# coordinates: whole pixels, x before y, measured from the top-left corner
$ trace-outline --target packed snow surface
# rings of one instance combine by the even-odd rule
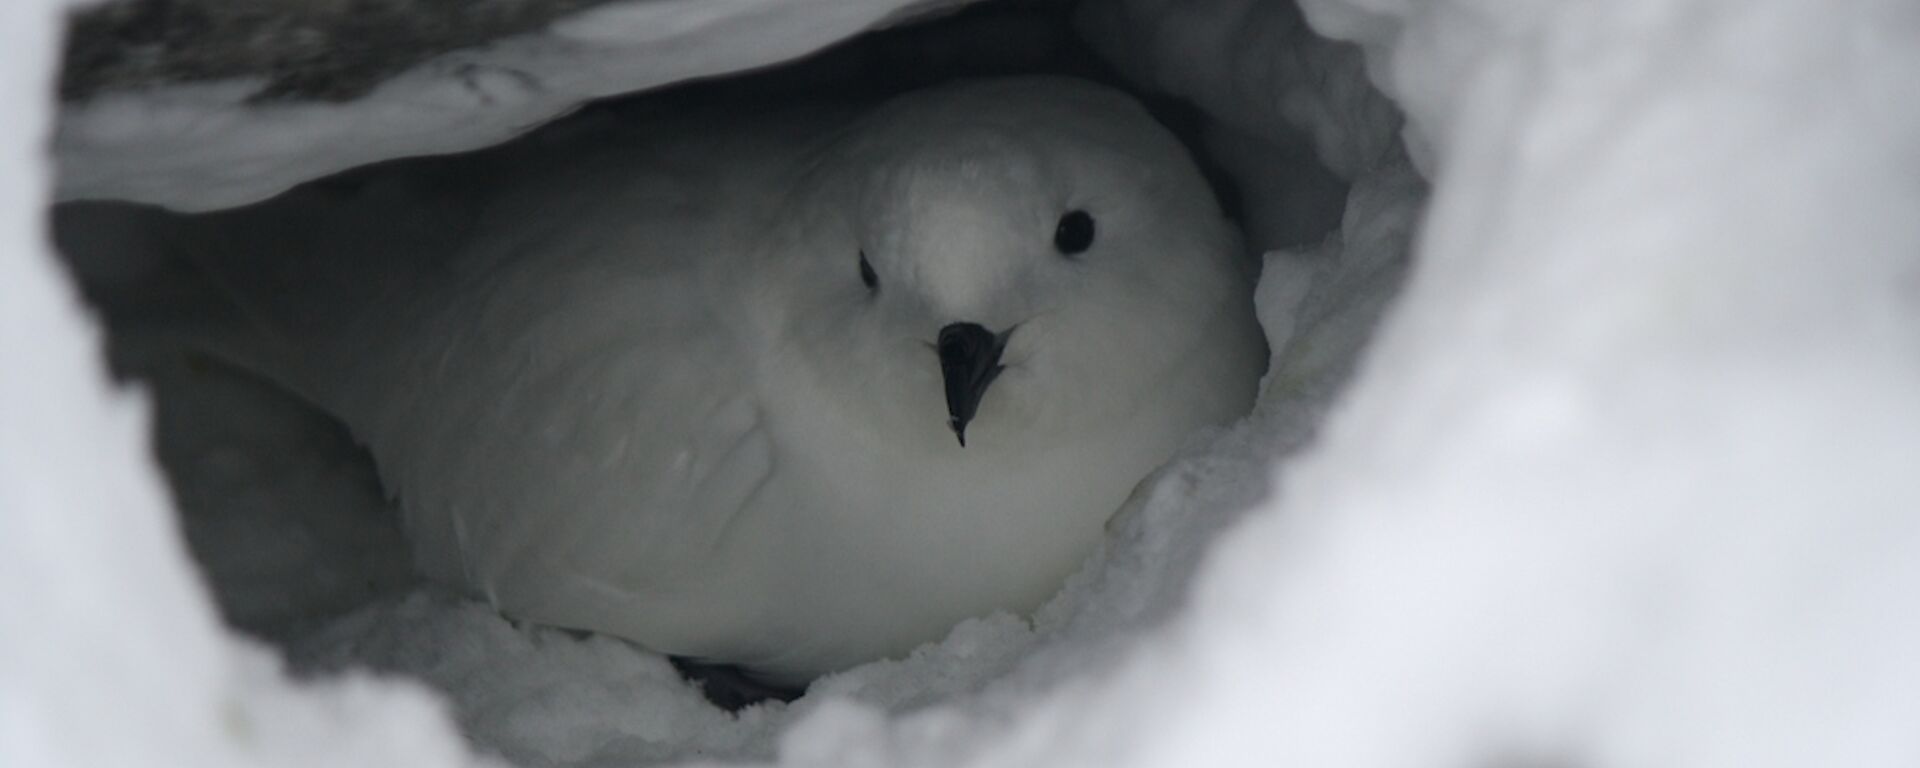
[[[543,30],[432,58],[352,102],[250,102],[265,80],[194,83],[102,94],[63,108],[53,147],[59,160],[56,193],[61,199],[124,199],[163,204],[179,210],[204,210],[248,203],[274,195],[303,181],[384,159],[474,149],[507,140],[592,99],[790,60],[865,30],[957,5],[965,0],[642,0],[605,4],[562,19]]]
[[[471,604],[406,584],[323,625],[286,633],[296,667],[372,666],[425,678],[479,748],[527,765],[662,759],[765,759],[787,765],[1916,765],[1920,750],[1910,724],[1920,700],[1920,474],[1920,297],[1920,49],[1920,12],[1898,0],[1636,0],[1601,2],[1307,0],[1307,18],[1320,33],[1360,43],[1371,77],[1406,113],[1406,154],[1318,146],[1329,166],[1355,181],[1341,233],[1316,248],[1272,255],[1259,297],[1277,361],[1252,416],[1197,441],[1151,480],[1113,523],[1105,548],[1031,621],[997,615],[961,624],[943,643],[825,680],[797,704],[719,716],[656,659],[610,641],[511,625]],[[0,378],[0,565],[12,598],[0,650],[0,763],[212,764],[306,763],[452,765],[466,758],[416,689],[387,683],[287,684],[257,650],[222,635],[169,529],[155,476],[140,467],[140,410],[103,385],[89,335],[31,228],[42,175],[32,151],[46,116],[25,84],[45,81],[52,9],[33,1],[0,9],[9,42],[4,225],[3,350],[18,374]],[[1237,134],[1259,134],[1265,116],[1348,115],[1351,69],[1335,69],[1318,100],[1261,101],[1260,79],[1286,69],[1256,57],[1235,63],[1143,65],[1157,81],[1188,89]],[[1107,9],[1156,23],[1133,33],[1203,57],[1247,53],[1255,2],[1203,0],[1176,16],[1145,0]],[[177,457],[288,439],[292,426],[176,443]],[[1361,119],[1356,143],[1398,127]],[[1315,123],[1291,127],[1313,138],[1342,135]],[[1154,46],[1113,46],[1151,62]],[[270,496],[278,475],[249,475]]]

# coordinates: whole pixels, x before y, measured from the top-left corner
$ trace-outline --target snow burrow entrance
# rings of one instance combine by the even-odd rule
[[[56,209],[56,235],[114,332],[108,344],[115,367],[153,392],[157,451],[173,490],[187,540],[228,623],[274,644],[302,676],[368,669],[419,679],[446,696],[462,729],[477,747],[525,766],[773,756],[788,723],[852,703],[902,713],[939,704],[1013,709],[1032,694],[1101,675],[1178,610],[1192,574],[1216,534],[1267,495],[1273,465],[1310,435],[1397,285],[1424,185],[1397,147],[1398,114],[1366,83],[1357,49],[1319,39],[1291,6],[1219,2],[1202,9],[1141,3],[1091,2],[983,5],[870,35],[787,66],[595,103],[585,110],[601,115],[786,101],[872,99],[959,77],[1058,72],[1128,87],[1192,145],[1266,268],[1258,299],[1274,362],[1256,411],[1233,428],[1205,436],[1168,465],[1115,520],[1108,545],[1036,617],[982,616],[906,659],[874,663],[820,681],[805,699],[730,716],[711,708],[658,657],[615,640],[514,623],[414,576],[391,509],[368,461],[338,424],[263,381],[181,348],[167,327],[196,321],[192,295],[169,295],[177,266],[140,224],[152,209],[85,201]],[[517,38],[435,59],[337,102],[289,100],[269,85],[197,82],[99,94],[69,107],[62,128],[62,183],[66,194],[198,210],[243,203],[328,172],[404,154],[465,149],[563,105],[539,78],[600,65],[589,45],[570,59]],[[681,41],[631,42],[629,69],[573,91],[575,98],[697,74],[662,65],[650,51],[697,41],[714,61],[746,61],[765,37],[789,33],[778,19],[758,33],[732,32],[715,16],[712,30]],[[562,20],[545,34],[565,42],[658,27],[645,7],[613,5]],[[423,140],[422,124],[444,132]]]
[[[1080,29],[1136,82],[1182,94],[1217,121],[1259,138],[1276,122],[1307,133],[1327,167],[1351,181],[1335,273],[1316,280],[1290,314],[1269,293],[1267,325],[1292,323],[1283,365],[1253,419],[1172,465],[1142,505],[1122,513],[1105,553],[1033,622],[975,621],[914,658],[850,673],[790,710],[727,719],[693,703],[662,665],[614,645],[525,630],[424,597],[329,626],[368,654],[416,661],[459,701],[452,716],[477,741],[528,762],[621,764],[652,759],[777,753],[783,765],[1568,765],[1913,766],[1912,712],[1920,711],[1920,476],[1912,472],[1920,421],[1920,302],[1913,300],[1920,206],[1920,20],[1905,0],[1671,0],[1659,3],[1301,0],[1316,30],[1363,47],[1372,77],[1408,115],[1404,144],[1433,186],[1410,275],[1324,424],[1313,394],[1350,362],[1352,329],[1387,301],[1417,200],[1418,178],[1374,149],[1399,143],[1370,107],[1350,56],[1333,56],[1271,3],[1139,1],[1092,4]],[[44,213],[40,144],[57,0],[0,4],[7,71],[0,93],[18,112],[1,141],[0,275],[0,565],[11,614],[0,630],[0,764],[474,765],[474,757],[422,688],[350,674],[289,683],[274,655],[219,628],[140,453],[141,412],[103,383],[85,320],[70,307],[29,217]],[[58,131],[59,194],[213,207],[238,204],[362,162],[491,144],[588,98],[782,61],[907,13],[898,1],[602,3],[547,30],[433,58],[347,104],[246,103],[261,83],[199,83],[67,107]],[[1289,461],[1266,503],[1216,538],[1191,520],[1242,505],[1275,451],[1319,423],[1313,445]],[[257,422],[271,439],[339,444],[338,433]],[[231,456],[208,463],[240,477],[268,462]],[[1176,576],[1205,552],[1189,588]],[[551,675],[576,663],[593,677]]]

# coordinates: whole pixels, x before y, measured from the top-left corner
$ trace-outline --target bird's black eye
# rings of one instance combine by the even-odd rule
[[[1073,210],[1062,216],[1056,228],[1054,240],[1057,250],[1063,254],[1072,255],[1086,251],[1091,245],[1095,236],[1095,223],[1093,217],[1083,210]]]
[[[865,286],[871,291],[877,290],[878,282],[878,276],[862,250],[859,256],[859,270],[861,279]]]

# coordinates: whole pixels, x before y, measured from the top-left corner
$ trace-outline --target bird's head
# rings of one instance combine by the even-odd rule
[[[1124,433],[1125,422],[1164,397],[1218,396],[1243,409],[1265,357],[1251,313],[1250,273],[1238,237],[1185,149],[1136,102],[1110,89],[1067,79],[1036,78],[964,84],[900,97],[855,124],[818,156],[809,191],[808,269],[791,279],[819,281],[794,323],[798,340],[847,363],[821,375],[851,379],[840,390],[861,393],[848,406],[875,411],[886,420],[946,430],[961,446],[1014,440],[1022,432],[1087,436]],[[1187,380],[1211,375],[1247,378],[1219,384],[1238,394],[1179,391]]]

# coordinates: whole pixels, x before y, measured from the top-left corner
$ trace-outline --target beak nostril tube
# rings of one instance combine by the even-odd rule
[[[977,411],[979,403],[987,389],[1003,368],[999,361],[1009,334],[995,334],[979,324],[959,322],[947,325],[940,332],[936,346],[940,361],[949,415],[949,425],[962,447],[966,445],[965,430]]]

